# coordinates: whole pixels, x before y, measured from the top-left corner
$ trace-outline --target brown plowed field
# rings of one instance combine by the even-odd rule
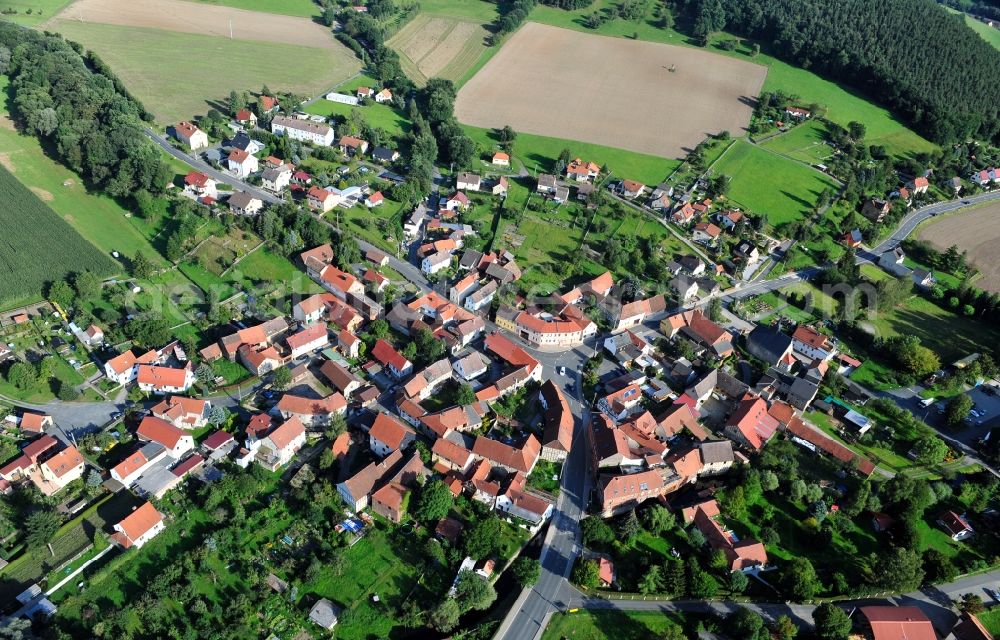
[[[308,19],[180,0],[78,0],[57,15],[56,19],[105,24],[160,29],[194,34],[230,37],[230,23],[232,27],[232,37],[237,40],[252,40],[333,49],[343,49],[328,30]]]
[[[517,131],[600,144],[671,158],[681,157],[708,135],[727,130],[737,136],[750,121],[752,99],[758,95],[767,73],[766,67],[692,48],[587,34],[530,22],[520,29],[503,47],[459,92],[455,110],[461,123],[482,127],[512,126]]]
[[[953,245],[968,252],[968,260],[983,274],[975,282],[975,286],[987,291],[1000,292],[1000,203],[993,203],[967,212],[941,218],[922,228],[919,234],[920,239],[929,242],[939,249],[944,250]]]

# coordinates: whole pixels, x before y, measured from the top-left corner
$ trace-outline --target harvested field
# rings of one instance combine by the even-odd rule
[[[682,156],[706,137],[726,129],[735,135],[742,133],[750,120],[752,98],[758,95],[767,73],[766,67],[691,48],[591,35],[529,22],[460,90],[454,111],[461,123],[490,128],[508,125],[519,131],[600,144],[670,158]]]
[[[58,20],[148,28],[230,38],[230,23],[233,39],[271,42],[329,49],[343,49],[327,29],[306,18],[292,17],[183,0],[79,0],[57,15]]]
[[[163,123],[174,122],[206,113],[209,108],[222,108],[231,90],[254,90],[264,84],[277,91],[288,91],[305,95],[314,95],[348,78],[360,69],[360,63],[349,50],[332,40],[323,48],[226,38],[158,29],[58,20],[47,27],[94,51],[112,68],[131,92]],[[267,19],[281,21],[282,17],[269,15]]]
[[[481,23],[474,21],[459,20],[443,16],[421,14],[412,20],[398,33],[388,41],[389,46],[400,53],[402,66],[407,75],[419,85],[424,85],[429,77],[442,77],[456,82],[472,67],[487,48],[485,42],[488,33]]]
[[[975,286],[987,291],[1000,292],[1000,203],[994,203],[936,220],[923,227],[919,234],[920,239],[929,242],[939,249],[944,250],[953,245],[957,246],[960,251],[967,251],[969,260],[979,271],[982,276],[975,281]]]

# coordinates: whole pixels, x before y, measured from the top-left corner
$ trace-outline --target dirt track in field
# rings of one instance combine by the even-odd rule
[[[238,9],[230,7],[178,0],[78,0],[57,15],[53,19],[160,29],[194,34],[229,37],[231,23],[233,39],[262,41],[334,49],[343,48],[327,29],[309,19]]]
[[[953,245],[968,252],[968,260],[982,273],[981,277],[975,280],[975,286],[986,291],[1000,292],[1000,203],[994,203],[962,213],[944,217],[922,228],[918,238],[929,242],[942,251]]]
[[[459,92],[455,112],[460,122],[481,127],[500,127],[508,124],[519,131],[605,145],[671,158],[679,158],[709,135],[725,130],[737,135],[745,130],[752,112],[752,99],[758,95],[767,71],[765,67],[692,48],[594,35],[528,22],[503,47]]]

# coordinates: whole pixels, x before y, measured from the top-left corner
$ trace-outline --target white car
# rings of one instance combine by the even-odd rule
[[[557,368],[557,374],[561,376],[565,376],[565,368],[564,366],[560,366],[558,367]]]

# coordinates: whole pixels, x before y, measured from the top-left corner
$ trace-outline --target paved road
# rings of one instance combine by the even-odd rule
[[[1000,580],[1000,569],[986,573],[962,578],[948,584],[925,588],[913,593],[878,599],[851,600],[837,603],[849,612],[855,607],[873,604],[893,604],[919,607],[945,637],[958,618],[950,603],[966,593],[976,593],[987,603],[992,599],[984,592],[984,587],[996,588]],[[731,602],[679,600],[610,600],[586,595],[567,585],[564,594],[567,608],[598,609],[609,609],[625,611],[683,611],[726,615],[741,605]],[[746,603],[742,605],[772,620],[781,615],[787,615],[802,628],[811,628],[815,605],[783,603]]]
[[[568,584],[567,579],[580,548],[579,523],[587,503],[590,480],[586,431],[589,427],[589,405],[582,395],[582,380],[580,374],[584,364],[593,354],[593,349],[586,345],[563,353],[536,353],[543,365],[543,378],[554,381],[562,386],[576,419],[573,444],[563,468],[560,496],[546,533],[541,554],[541,575],[534,587],[524,589],[503,621],[494,638],[500,640],[528,640],[542,634],[548,614],[566,607],[562,597]],[[566,376],[560,376],[556,370],[560,365],[566,368]],[[572,380],[575,393],[570,392],[569,384]]]

